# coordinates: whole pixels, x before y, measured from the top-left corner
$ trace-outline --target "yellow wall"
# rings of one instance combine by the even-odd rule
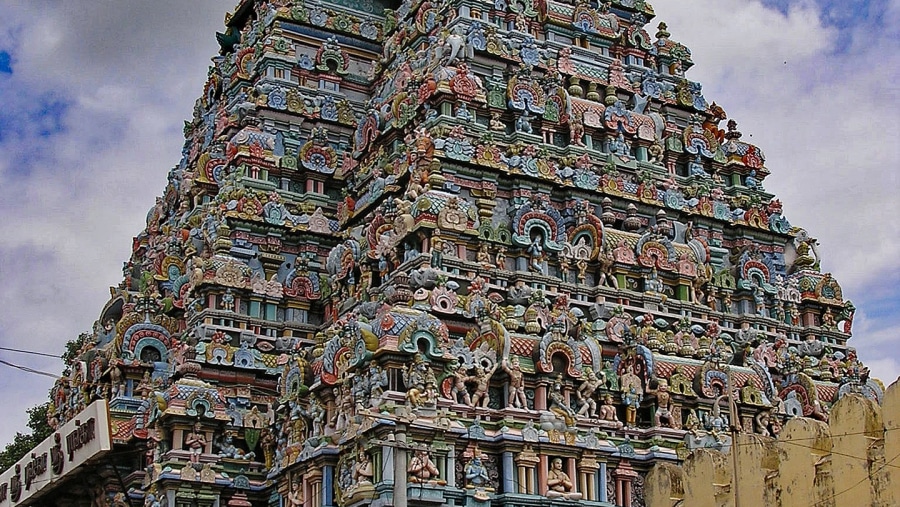
[[[645,492],[648,507],[822,507],[849,505],[888,507],[900,507],[900,382],[896,382],[886,391],[882,407],[859,395],[846,395],[832,408],[829,424],[807,418],[794,418],[786,424],[779,439],[750,434],[736,434],[730,454],[704,449],[693,451],[681,466],[665,463],[657,464],[647,477]]]

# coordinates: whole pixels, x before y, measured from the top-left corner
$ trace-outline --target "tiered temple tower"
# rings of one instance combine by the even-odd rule
[[[799,416],[827,419],[829,406],[848,391],[879,399],[882,389],[847,346],[854,309],[831,274],[821,272],[815,238],[786,220],[780,202],[763,188],[768,171],[761,149],[742,140],[736,124],[684,74],[693,64],[689,49],[671,39],[664,22],[652,29],[653,9],[646,1],[497,0],[333,1],[243,0],[230,16],[192,120],[185,123],[183,157],[137,239],[121,282],[52,395],[51,424],[65,423],[96,397],[109,399],[116,449],[141,456],[117,461],[122,480],[106,486],[146,505],[333,507],[407,505],[486,507],[572,505],[641,506],[644,474],[659,460],[674,462],[694,447],[728,448],[734,431],[777,435],[785,418]]]

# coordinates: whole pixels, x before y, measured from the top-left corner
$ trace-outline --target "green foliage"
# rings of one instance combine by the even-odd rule
[[[65,352],[60,356],[63,360],[65,365],[63,376],[68,376],[71,372],[70,366],[81,348],[85,341],[92,339],[91,333],[81,333],[76,339],[67,341],[65,345]]]
[[[47,415],[48,403],[33,407],[27,410],[29,418],[27,424],[32,431],[27,434],[17,432],[12,442],[8,444],[0,454],[0,471],[5,470],[13,466],[17,461],[23,457],[34,447],[52,434],[53,430],[48,426],[46,415]]]

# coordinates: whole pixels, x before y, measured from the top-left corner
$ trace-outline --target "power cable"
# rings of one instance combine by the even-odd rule
[[[14,364],[0,359],[0,364],[2,364],[25,372],[30,373],[41,375],[51,378],[56,379],[61,376],[23,366]]]
[[[60,356],[42,352],[28,350],[18,349],[6,347],[0,347],[0,350],[18,353],[34,355],[38,356],[49,357],[57,359],[62,359]]]
[[[841,437],[872,433],[868,429],[863,431],[828,435],[821,437],[798,438],[787,440],[776,438],[773,442],[788,442],[793,443],[801,441],[816,440],[823,438],[832,438],[832,439]],[[756,445],[756,442],[746,442],[744,443],[736,443],[731,446],[738,447],[749,445]],[[896,427],[892,428],[884,428],[885,432],[889,431],[900,430],[900,427]]]
[[[900,457],[900,453],[897,456],[886,462],[874,472],[870,472],[864,477],[851,486],[841,491],[836,493],[825,499],[814,502],[810,507],[816,507],[820,505],[830,505],[833,500],[839,496],[852,490],[867,480],[871,479],[882,471],[888,466],[895,460]]]

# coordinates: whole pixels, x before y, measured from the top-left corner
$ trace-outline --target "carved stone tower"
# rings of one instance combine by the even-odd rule
[[[783,217],[781,203],[763,188],[769,172],[761,149],[742,140],[736,123],[685,74],[693,64],[689,49],[671,39],[664,22],[652,29],[653,8],[644,0],[419,0],[392,4],[376,0],[243,0],[228,18],[205,87],[185,128],[183,155],[135,242],[133,255],[84,347],[52,394],[54,425],[73,418],[93,397],[109,398],[114,441],[120,448],[145,450],[119,488],[147,505],[341,507],[362,506],[552,506],[576,499],[590,506],[641,506],[643,478],[655,461],[677,462],[691,447],[730,447],[733,431],[778,434],[784,419],[800,415],[827,419],[829,406],[849,391],[880,399],[882,390],[847,346],[854,309],[831,274],[821,272],[815,239]]]

